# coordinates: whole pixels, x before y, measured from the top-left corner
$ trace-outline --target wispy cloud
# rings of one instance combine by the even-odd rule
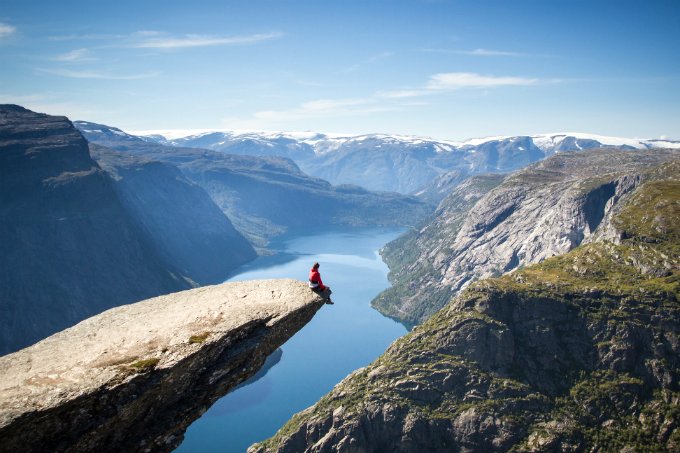
[[[364,64],[373,64],[379,61],[390,58],[396,55],[396,53],[391,51],[386,51],[372,56],[367,59],[362,63],[357,63],[347,67],[339,72],[344,73],[349,73],[361,70]]]
[[[492,50],[480,48],[469,51],[461,51],[460,53],[467,55],[476,56],[489,56],[491,57],[496,56],[517,57],[521,57],[530,56],[530,54],[508,51]]]
[[[174,35],[164,32],[152,30],[142,30],[127,34],[77,34],[54,36],[47,38],[52,41],[110,41],[106,47],[123,47],[147,49],[176,49],[215,46],[248,45],[281,38],[285,35],[280,32],[260,33],[247,35],[221,36],[196,34]]]
[[[263,120],[284,121],[336,116],[353,116],[384,112],[401,110],[406,107],[421,106],[427,104],[418,100],[412,101],[408,99],[464,89],[487,89],[506,86],[526,86],[535,85],[546,81],[537,78],[515,77],[506,76],[502,77],[461,72],[433,74],[423,86],[411,89],[380,91],[364,98],[336,99],[321,99],[304,103],[294,108],[286,110],[273,110],[261,111],[254,114],[254,119]]]
[[[92,57],[89,50],[85,48],[79,48],[56,56],[50,59],[54,61],[65,62],[93,61],[97,59]]]
[[[263,111],[255,113],[255,118],[262,120],[284,121],[323,117],[357,115],[364,115],[379,112],[395,110],[394,107],[379,105],[376,100],[371,98],[363,99],[358,98],[356,99],[321,99],[304,103],[297,107],[289,110]]]
[[[116,34],[72,34],[68,35],[57,35],[46,38],[51,41],[64,41],[87,40],[108,40],[123,39],[128,37],[128,35]]]
[[[16,27],[13,26],[6,23],[4,23],[0,22],[0,39],[4,38],[13,34],[16,32]]]
[[[431,76],[426,86],[426,90],[434,90],[438,91],[445,90],[455,90],[467,88],[485,88],[505,86],[520,86],[535,85],[539,83],[539,79],[535,78],[496,76],[481,75],[476,73],[458,72],[441,73]]]
[[[382,98],[396,99],[405,98],[409,98],[427,95],[433,93],[433,91],[429,91],[425,89],[403,89],[399,90],[390,90],[380,91],[376,93],[376,96]]]
[[[468,89],[484,89],[509,86],[526,86],[537,85],[541,83],[554,83],[559,80],[544,80],[536,78],[505,76],[482,75],[477,73],[459,72],[452,72],[450,73],[440,73],[430,76],[428,80],[424,86],[418,88],[383,91],[376,93],[376,96],[384,98],[407,98],[430,95],[450,91]]]
[[[200,47],[210,46],[231,45],[247,45],[280,38],[284,34],[277,32],[267,33],[247,35],[225,37],[191,34],[180,37],[158,36],[150,37],[131,44],[131,47],[138,48],[161,49],[170,49]]]
[[[545,58],[551,57],[550,55],[501,50],[478,48],[470,50],[440,49],[432,48],[423,49],[424,52],[435,53],[459,55],[486,57],[522,57]]]
[[[127,75],[119,75],[96,71],[86,70],[79,71],[64,69],[48,69],[38,68],[37,70],[40,72],[63,77],[81,79],[94,79],[117,80],[134,80],[151,78],[159,76],[161,72],[151,72]]]
[[[397,54],[395,52],[389,51],[385,51],[370,57],[368,60],[371,64],[372,63],[385,59],[392,57]]]

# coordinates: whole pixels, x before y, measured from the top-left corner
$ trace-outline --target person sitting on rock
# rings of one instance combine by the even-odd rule
[[[318,262],[315,262],[312,267],[309,274],[309,287],[315,292],[325,299],[327,304],[333,304],[330,298],[332,292],[330,287],[324,285],[319,272],[318,269],[320,265]]]

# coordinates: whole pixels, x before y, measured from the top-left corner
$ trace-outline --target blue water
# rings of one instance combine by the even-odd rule
[[[177,452],[243,452],[252,444],[270,437],[294,414],[312,405],[352,371],[370,363],[380,355],[392,341],[406,333],[405,327],[381,315],[369,306],[370,301],[380,292],[389,286],[387,275],[388,270],[378,254],[378,249],[397,236],[402,231],[373,228],[299,236],[291,235],[282,238],[271,246],[279,253],[272,256],[261,257],[241,268],[229,281],[275,278],[307,279],[309,269],[316,260],[321,264],[320,271],[324,284],[332,288],[335,305],[324,305],[309,324],[283,345],[282,359],[269,370],[264,377],[229,394],[217,401],[205,414],[188,428],[184,442],[178,447]]]

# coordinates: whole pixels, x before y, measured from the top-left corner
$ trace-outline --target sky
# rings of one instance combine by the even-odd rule
[[[0,10],[0,103],[15,103],[37,111],[106,124],[126,130],[177,129],[238,129],[362,134],[379,133],[423,136],[458,141],[474,137],[560,132],[579,132],[636,138],[680,138],[680,1],[442,0],[263,0],[229,1],[120,0],[116,2],[3,0]]]

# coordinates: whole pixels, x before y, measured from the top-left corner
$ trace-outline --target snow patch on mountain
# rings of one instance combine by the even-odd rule
[[[133,135],[151,138],[162,137],[169,142],[176,144],[185,144],[215,134],[214,144],[221,146],[233,141],[246,140],[260,142],[265,146],[273,146],[271,142],[286,140],[307,144],[312,147],[317,154],[325,154],[346,146],[356,146],[374,142],[388,145],[419,146],[432,145],[436,153],[448,153],[464,149],[469,152],[474,148],[488,143],[519,139],[529,136],[536,147],[547,153],[558,152],[563,148],[576,149],[583,149],[600,146],[627,147],[637,149],[646,149],[659,147],[680,149],[680,141],[653,139],[628,138],[573,132],[528,135],[524,136],[494,136],[470,139],[463,141],[440,140],[424,137],[388,134],[367,134],[361,135],[321,133],[308,131],[286,132],[249,130],[199,129],[173,129],[169,130],[156,130],[128,131]]]

